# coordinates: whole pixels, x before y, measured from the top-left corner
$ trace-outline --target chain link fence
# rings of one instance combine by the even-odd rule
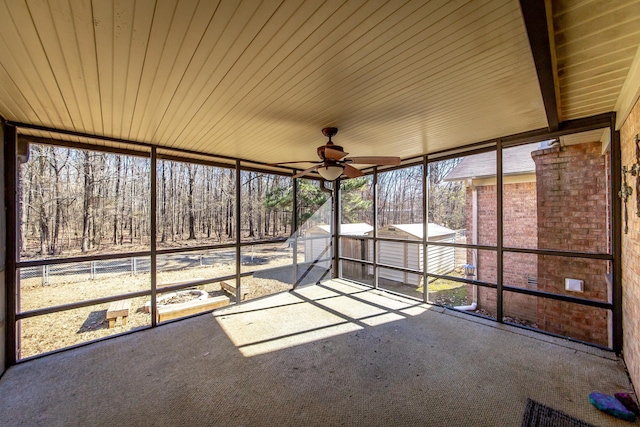
[[[63,275],[66,282],[72,281],[92,280],[107,276],[112,277],[117,276],[134,275],[149,273],[151,265],[150,257],[131,257],[125,258],[63,264],[58,264],[20,268],[20,280],[27,280],[39,278],[43,287],[58,282]],[[218,265],[235,263],[235,251],[230,251],[218,252],[186,253],[163,255],[157,256],[157,271],[176,271],[194,268],[218,266]]]

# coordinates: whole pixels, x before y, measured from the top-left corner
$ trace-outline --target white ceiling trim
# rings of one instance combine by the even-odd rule
[[[616,117],[616,130],[619,130],[623,125],[640,96],[640,45],[637,50],[628,74],[623,84],[618,98],[615,105]]]

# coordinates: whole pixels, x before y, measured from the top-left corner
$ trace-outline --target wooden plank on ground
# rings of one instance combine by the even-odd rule
[[[220,282],[221,289],[225,291],[235,297],[236,293],[236,279],[231,279]],[[247,284],[242,284],[241,286],[242,296],[242,300],[245,300],[247,295],[250,291],[250,286]]]
[[[173,304],[157,307],[158,322],[161,322],[177,318],[208,311],[224,306],[229,305],[230,301],[228,297],[223,296],[216,297],[193,301],[177,304]]]

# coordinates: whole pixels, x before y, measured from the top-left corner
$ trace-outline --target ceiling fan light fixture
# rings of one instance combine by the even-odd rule
[[[338,178],[343,172],[344,168],[341,166],[331,165],[333,166],[323,166],[318,169],[318,172],[325,180],[332,181]]]
[[[338,128],[324,128],[322,131],[323,135],[329,138],[328,142],[321,146],[317,147],[317,153],[320,161],[286,162],[274,165],[279,165],[299,163],[315,163],[315,165],[302,171],[294,173],[293,178],[299,178],[315,171],[319,173],[324,180],[333,181],[338,178],[343,174],[348,178],[356,178],[365,175],[361,170],[353,167],[352,164],[389,165],[398,165],[402,162],[400,157],[382,156],[371,156],[349,157],[349,153],[345,152],[342,146],[335,145],[331,139],[337,132]]]

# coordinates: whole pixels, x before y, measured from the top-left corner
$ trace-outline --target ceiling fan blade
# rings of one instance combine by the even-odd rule
[[[340,160],[346,156],[348,155],[348,153],[330,148],[326,147],[324,150],[324,153],[325,159],[334,160]]]
[[[310,161],[293,161],[289,162],[271,163],[267,165],[269,166],[277,166],[290,164],[307,163],[321,163],[316,160],[312,160]]]
[[[298,174],[293,175],[293,178],[299,178],[305,175],[318,169],[321,165],[319,164],[314,166],[297,173]]]
[[[356,178],[364,175],[364,173],[358,169],[353,167],[349,165],[344,165],[344,170],[343,172],[347,177],[352,178]]]
[[[354,164],[361,164],[384,165],[399,165],[401,161],[400,157],[380,156],[359,156],[357,157],[349,157],[344,159],[344,160]]]

